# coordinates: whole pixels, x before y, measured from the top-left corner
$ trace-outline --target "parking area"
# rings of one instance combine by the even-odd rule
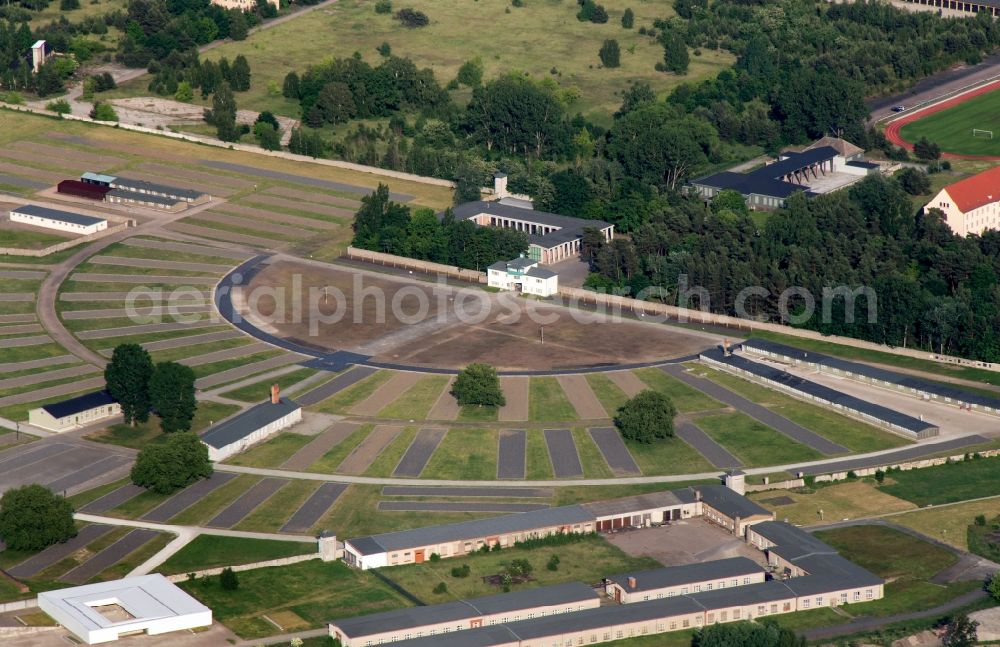
[[[689,564],[742,556],[753,560],[766,567],[765,555],[725,529],[700,518],[674,522],[665,526],[636,530],[621,531],[604,535],[608,541],[629,555],[651,557],[666,566]]]
[[[68,496],[84,490],[122,478],[128,473],[131,460],[129,451],[111,446],[97,447],[91,444],[76,443],[71,439],[37,441],[28,445],[18,445],[0,453],[0,493],[29,482],[42,484]]]

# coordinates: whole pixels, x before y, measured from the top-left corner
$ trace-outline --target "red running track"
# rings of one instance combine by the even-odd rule
[[[899,133],[900,129],[907,124],[944,110],[991,91],[1000,88],[1000,81],[994,81],[976,89],[914,112],[889,123],[884,132],[887,139],[894,144],[912,151],[913,145],[902,138]],[[949,153],[942,153],[942,158],[978,160],[999,160],[999,156],[968,155]]]

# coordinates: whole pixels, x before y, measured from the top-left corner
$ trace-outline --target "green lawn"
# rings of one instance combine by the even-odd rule
[[[262,479],[258,475],[240,474],[228,482],[212,491],[193,504],[170,519],[172,523],[180,525],[200,525],[208,522],[250,488]]]
[[[960,462],[910,471],[895,471],[891,473],[891,483],[884,484],[880,489],[892,495],[912,502],[920,506],[935,505],[1000,494],[1000,457],[992,457]]]
[[[365,472],[365,476],[382,477],[389,477],[409,447],[418,431],[418,427],[406,427],[392,443],[381,452]]]
[[[955,106],[927,116],[904,125],[899,131],[904,140],[913,143],[924,137],[938,144],[944,152],[972,155],[1000,155],[1000,91],[991,91],[963,102]],[[973,137],[972,128],[991,131],[994,137]]]
[[[742,413],[727,413],[699,417],[693,421],[700,428],[735,455],[748,467],[753,467],[801,462],[819,459],[824,455],[802,444],[798,443]]]
[[[134,427],[124,423],[114,424],[102,430],[88,434],[86,438],[93,441],[119,445],[135,449],[142,449],[145,445],[164,441],[167,437],[160,429],[160,422],[158,416],[153,415],[144,423],[139,423]],[[238,406],[208,401],[199,401],[195,416],[192,422],[192,431],[199,432],[207,428],[212,424],[232,415],[240,410]]]
[[[280,389],[284,390],[316,374],[316,370],[308,368],[301,368],[272,379],[264,380],[220,394],[224,397],[246,402],[259,402],[269,398],[271,384],[278,384]]]
[[[609,416],[614,417],[618,408],[628,400],[628,396],[609,378],[603,374],[595,373],[585,375],[587,381]]]
[[[683,413],[710,410],[724,408],[722,404],[706,395],[667,375],[662,371],[656,368],[644,368],[633,371],[649,388],[663,393],[670,397],[679,412]]]
[[[529,394],[529,421],[558,421],[577,420],[578,416],[575,409],[568,400],[561,386],[554,377],[535,377],[530,379]]]
[[[357,445],[361,443],[371,432],[374,428],[373,423],[361,426],[340,443],[330,450],[310,466],[307,471],[328,474],[332,474],[336,469]]]
[[[452,428],[446,435],[421,474],[421,478],[436,479],[484,480],[496,479],[497,469],[498,430],[494,429],[476,429]]]
[[[695,473],[716,471],[714,467],[696,450],[679,438],[674,437],[647,444],[626,441],[626,445],[643,474],[648,476],[653,475]]]
[[[158,571],[167,574],[185,573],[222,566],[261,562],[287,557],[315,553],[318,548],[312,543],[217,536],[213,535],[199,535],[159,567]]]
[[[174,261],[178,259],[178,253],[171,250],[133,246],[122,243],[116,243],[99,252],[104,256]],[[233,259],[228,257],[183,252],[183,262],[192,262],[234,266],[239,264]],[[162,242],[173,242],[164,239],[153,237],[143,237],[141,239]]]
[[[283,632],[264,619],[264,615],[280,614],[283,619],[298,616],[302,622],[301,629],[325,627],[329,620],[403,607],[409,604],[404,598],[367,572],[352,569],[341,562],[309,561],[294,565],[253,570],[239,573],[239,589],[227,592],[220,587],[217,577],[204,578],[191,582],[182,582],[180,586],[213,610],[213,616],[243,638],[254,639]]]
[[[236,525],[235,529],[239,530],[259,532],[278,532],[287,521],[315,491],[322,483],[316,481],[302,480],[293,480],[282,487],[261,505]]]
[[[283,351],[275,349],[235,358],[214,362],[193,367],[196,378],[201,378],[228,370],[279,356]]]
[[[314,437],[295,433],[287,432],[278,435],[254,447],[227,460],[228,464],[254,467],[273,468],[277,467],[314,439]]]
[[[699,365],[697,370],[713,381],[831,440],[846,447],[853,452],[865,453],[909,445],[910,441],[872,426],[816,405],[801,401],[779,392],[730,374]]]
[[[614,474],[608,465],[602,454],[594,442],[587,429],[583,428],[572,428],[572,432],[574,440],[584,473],[584,478],[613,478]]]
[[[0,247],[20,249],[40,249],[72,239],[72,236],[58,236],[53,234],[31,230],[10,229],[0,228]]]
[[[987,523],[981,526],[974,523],[969,525],[967,531],[967,541],[970,552],[977,554],[995,562],[1000,560],[1000,524],[1000,516],[986,519]]]
[[[590,536],[564,545],[533,548],[512,548],[484,554],[477,553],[464,557],[444,559],[435,563],[412,564],[382,569],[384,574],[423,601],[429,603],[447,602],[456,599],[479,597],[502,592],[497,588],[483,582],[482,577],[499,573],[512,559],[527,559],[533,567],[533,580],[525,584],[512,586],[513,591],[575,581],[590,583],[599,582],[603,576],[622,571],[656,568],[661,565],[651,558],[631,557],[599,536]],[[462,579],[451,576],[451,568],[467,564],[471,567],[471,575]],[[558,555],[560,559],[558,571],[548,571],[545,566],[552,555]],[[435,594],[431,591],[439,582],[445,582],[448,590],[445,594]]]
[[[531,480],[548,480],[554,477],[548,448],[542,429],[527,429],[526,434],[526,479]]]
[[[424,420],[449,381],[449,377],[442,375],[430,375],[422,378],[378,413],[378,417],[408,420]]]
[[[314,407],[317,411],[329,413],[344,413],[356,404],[367,398],[380,386],[391,378],[394,372],[386,370],[379,370],[363,380],[352,386],[319,403]]]
[[[461,407],[457,420],[461,422],[490,422],[497,421],[499,409],[497,407],[483,406],[467,405]]]

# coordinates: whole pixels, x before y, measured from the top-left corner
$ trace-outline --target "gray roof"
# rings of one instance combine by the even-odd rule
[[[960,401],[989,407],[1000,410],[1000,398],[973,393],[950,386],[895,372],[815,352],[803,350],[775,342],[755,338],[751,338],[742,343],[743,348],[753,348],[793,358],[801,361],[819,364],[896,385]]]
[[[547,269],[539,267],[533,267],[525,273],[528,276],[542,279],[546,279],[553,278],[559,275],[557,273]]]
[[[220,449],[240,440],[258,430],[300,408],[299,404],[292,400],[285,398],[281,398],[278,404],[272,404],[270,400],[256,405],[211,427],[208,432],[201,436],[201,440],[213,448]]]
[[[105,390],[95,392],[89,393],[69,399],[44,405],[41,408],[57,419],[83,412],[91,410],[98,407],[109,406],[118,402]]]
[[[830,160],[839,154],[832,146],[822,146],[801,152],[789,152],[783,154],[783,159],[745,174],[728,171],[718,173],[694,180],[691,184],[706,186],[718,189],[729,189],[737,191],[744,195],[760,195],[784,199],[798,191],[806,191],[809,195],[808,187],[786,181],[781,178],[814,164]]]
[[[875,169],[880,168],[880,165],[877,163],[855,160],[846,162],[846,166],[850,166],[868,169]]]
[[[702,486],[692,486],[693,490],[700,491],[703,501],[719,512],[733,519],[737,517],[744,519],[752,516],[761,515],[773,516],[773,513],[745,497],[722,485],[704,485]]]
[[[506,262],[506,266],[509,268],[518,269],[525,269],[538,264],[538,261],[525,257],[520,257]]]
[[[34,205],[23,205],[11,210],[11,213],[15,213],[50,219],[67,223],[85,226],[91,226],[102,222],[106,222],[106,219]]]
[[[118,188],[114,188],[109,191],[107,195],[133,201],[144,202],[172,206],[184,201],[179,199],[160,196],[148,193],[142,193],[126,189]]]
[[[692,490],[679,490],[655,492],[608,500],[584,503],[579,505],[597,517],[604,517],[621,514],[633,514],[637,511],[675,507],[679,505],[693,503],[695,499]]]
[[[803,554],[812,553],[824,553],[835,554],[836,550],[802,529],[782,521],[768,521],[755,524],[752,528],[754,532],[764,537],[778,547],[797,547]]]
[[[117,176],[112,184],[126,188],[137,189],[173,195],[190,199],[195,199],[204,195],[203,192],[154,183],[120,176]]]
[[[755,562],[745,557],[735,557],[724,559],[667,567],[657,569],[622,573],[605,578],[619,584],[629,592],[642,592],[698,582],[727,579],[762,573],[763,569]],[[636,588],[629,588],[628,582],[630,577],[635,578]]]
[[[493,270],[506,272],[507,268],[507,263],[504,261],[498,261],[487,267]]]
[[[348,539],[348,543],[363,555],[402,550],[419,547],[521,532],[552,526],[577,524],[594,521],[594,517],[579,505],[571,505],[477,520],[385,533],[357,539]],[[376,546],[381,549],[373,550]]]
[[[801,595],[811,595],[852,588],[860,588],[882,584],[884,580],[838,554],[807,555],[794,562],[810,575],[783,580],[789,589]]]
[[[452,210],[456,220],[469,219],[482,214],[501,216],[559,228],[551,233],[543,235],[528,235],[529,242],[544,248],[549,248],[553,246],[580,238],[586,228],[604,229],[613,225],[604,221],[581,219],[512,205],[506,202],[488,201],[474,201],[460,204]]]
[[[761,604],[791,599],[796,595],[786,586],[784,581],[776,580],[770,580],[764,582],[697,593],[690,596],[705,610],[709,611],[744,605]]]
[[[936,428],[934,424],[875,403],[870,402],[797,376],[769,365],[760,363],[738,355],[725,355],[721,349],[710,349],[701,354],[715,361],[726,364],[794,390],[867,415],[906,430],[917,433]]]
[[[468,600],[463,600],[427,606],[400,609],[330,622],[344,634],[352,638],[437,624],[506,613],[526,609],[590,601],[598,598],[598,594],[590,587],[578,582],[521,590]]]
[[[404,647],[491,647],[517,642],[517,638],[513,633],[508,625],[495,625],[461,631],[457,631],[382,644]]]

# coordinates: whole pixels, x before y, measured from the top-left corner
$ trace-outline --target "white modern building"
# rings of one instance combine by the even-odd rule
[[[9,211],[11,221],[45,228],[69,232],[82,235],[89,235],[107,229],[108,223],[106,219],[34,205],[23,205]]]
[[[56,432],[62,432],[72,430],[104,420],[109,420],[121,414],[121,408],[118,402],[106,391],[102,390],[29,410],[29,424],[48,430]]]
[[[528,258],[522,257],[511,261],[500,261],[490,266],[487,271],[488,286],[504,290],[514,290],[524,293],[544,297],[554,296],[558,291],[558,274],[539,266],[539,261]]]
[[[153,574],[45,592],[38,594],[38,605],[48,615],[86,644],[91,645],[115,641],[124,636],[140,633],[154,635],[212,625],[212,611],[159,574]]]
[[[945,221],[955,234],[963,237],[969,234],[980,235],[987,230],[1000,228],[1000,166],[991,169],[946,186],[924,207],[925,211],[936,208],[944,213]]]
[[[292,400],[280,397],[277,385],[273,385],[270,400],[250,408],[211,427],[209,431],[201,436],[201,440],[208,448],[210,460],[218,462],[239,453],[302,420],[302,410],[300,405]]]

